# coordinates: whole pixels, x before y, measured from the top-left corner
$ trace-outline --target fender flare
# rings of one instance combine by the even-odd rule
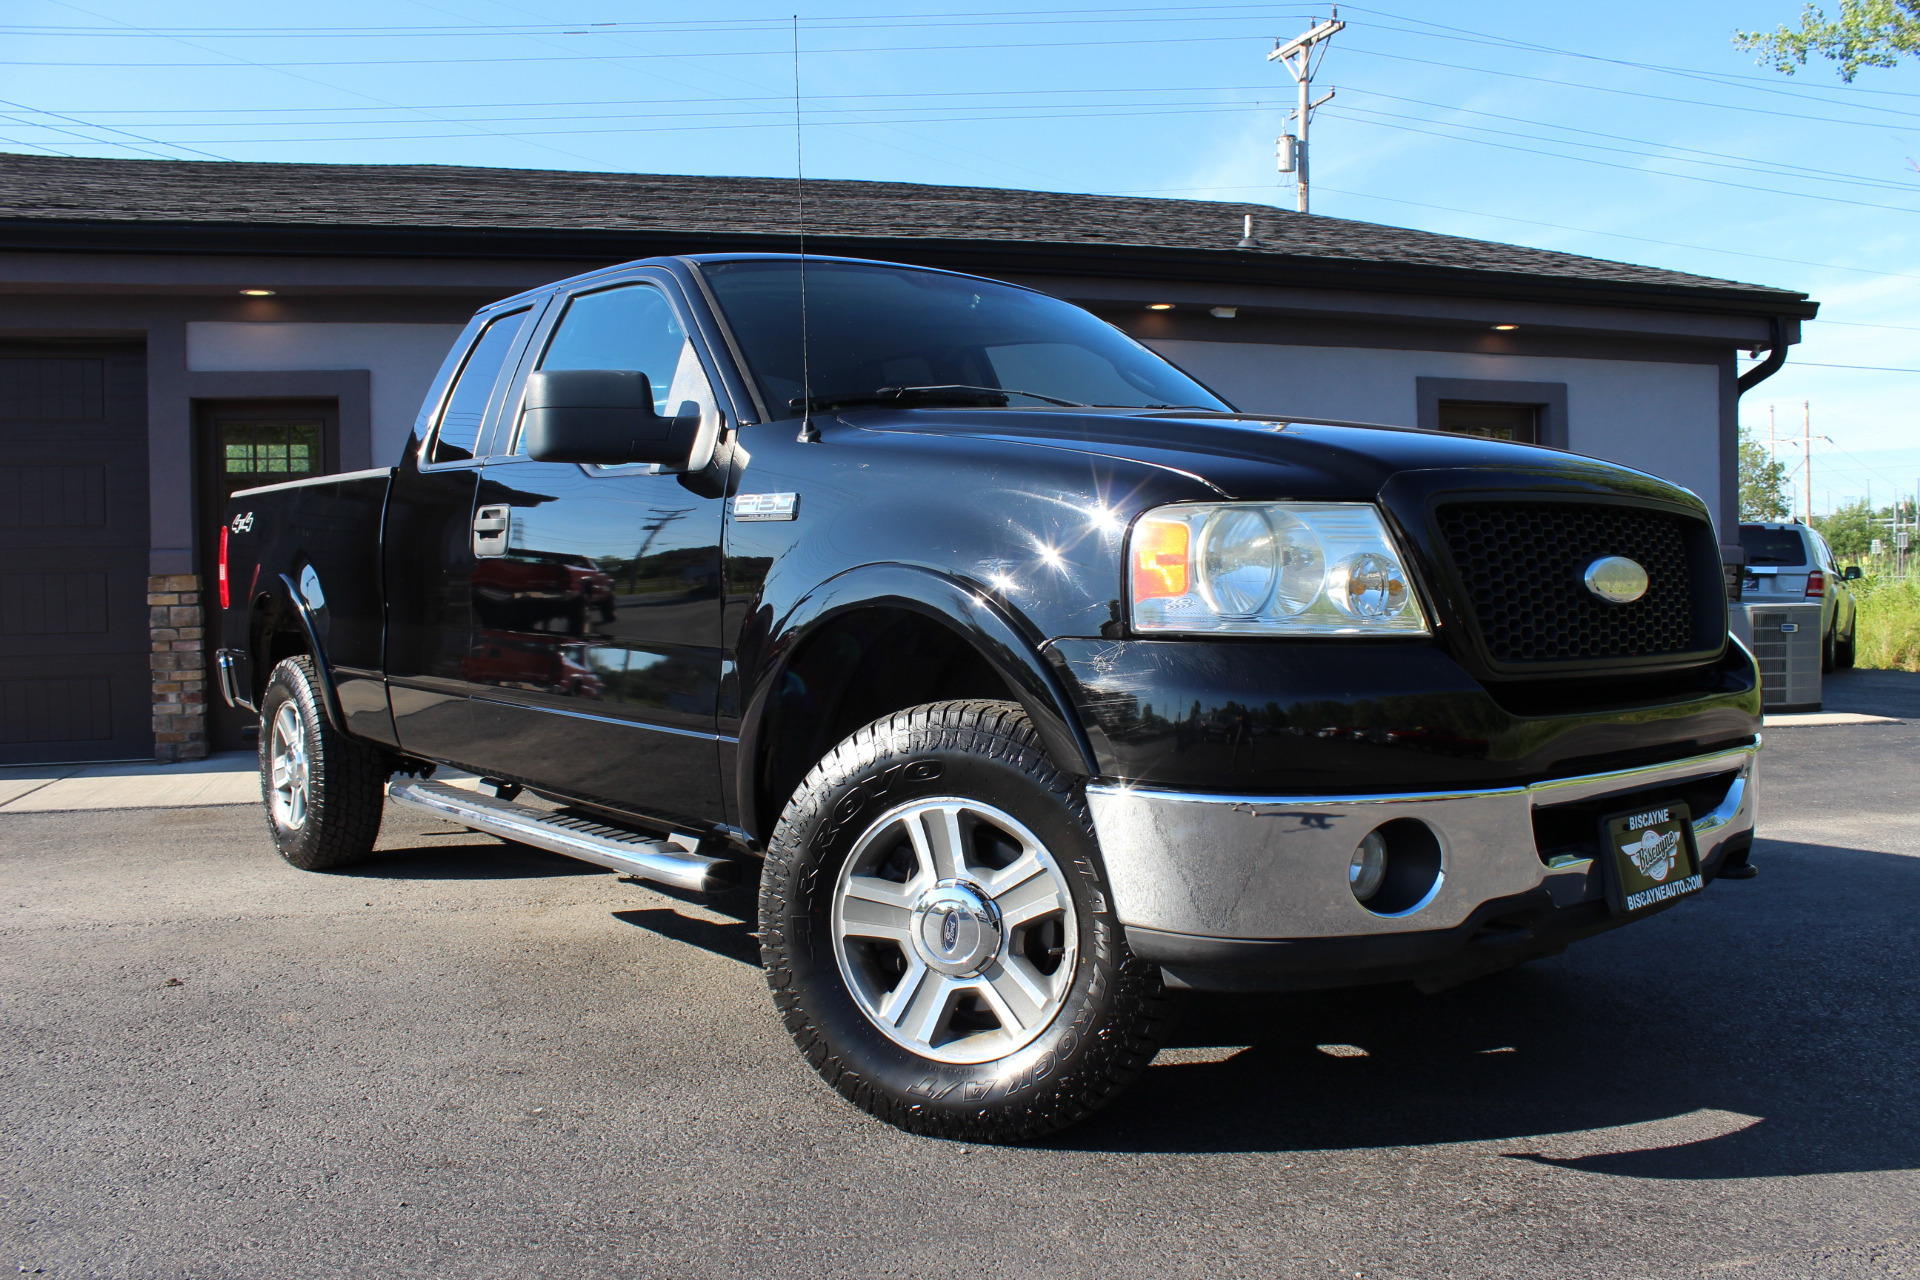
[[[317,621],[297,585],[288,574],[275,575],[284,593],[284,599],[276,599],[279,593],[267,592],[255,600],[255,613],[261,612],[260,600],[271,601],[270,612],[288,611],[298,622],[314,664],[321,688],[322,702],[331,727],[342,734],[347,732],[345,719],[340,707],[333,677],[322,642],[322,626]],[[264,654],[257,654],[251,660],[264,667]],[[264,673],[270,679],[271,670]]]
[[[755,794],[761,729],[771,696],[795,653],[820,626],[841,615],[863,608],[891,607],[921,614],[958,632],[1004,680],[1030,718],[1048,753],[1062,769],[1089,777],[1100,773],[1087,735],[1056,674],[1040,653],[1041,640],[1028,634],[1018,618],[979,587],[932,570],[901,564],[870,564],[842,572],[820,584],[796,601],[763,638],[763,657],[750,677],[742,717],[735,791],[740,827],[761,837]]]

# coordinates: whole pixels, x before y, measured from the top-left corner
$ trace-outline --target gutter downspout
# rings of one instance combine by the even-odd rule
[[[1738,393],[1743,394],[1771,376],[1783,366],[1786,358],[1786,345],[1784,341],[1784,325],[1780,316],[1769,317],[1770,341],[1767,357],[1759,364],[1739,376],[1737,382]]]

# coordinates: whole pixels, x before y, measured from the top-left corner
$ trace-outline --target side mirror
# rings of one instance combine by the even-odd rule
[[[701,427],[698,414],[664,417],[655,414],[651,384],[644,373],[631,370],[536,371],[528,376],[521,409],[522,437],[528,456],[537,461],[611,466],[647,463],[685,470]]]
[[[1855,565],[1845,567],[1842,575],[1844,580],[1857,580],[1861,579],[1863,575],[1860,567]]]

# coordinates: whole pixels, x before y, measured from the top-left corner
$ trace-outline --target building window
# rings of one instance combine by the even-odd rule
[[[1460,379],[1417,376],[1416,381],[1417,423],[1420,428],[1568,449],[1568,395],[1567,384],[1495,379]]]
[[[1543,405],[1521,403],[1440,399],[1437,403],[1438,430],[1527,444],[1539,443],[1539,422]]]

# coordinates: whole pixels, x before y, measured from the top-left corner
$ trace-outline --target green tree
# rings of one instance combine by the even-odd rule
[[[1841,564],[1855,563],[1867,557],[1873,535],[1875,514],[1863,498],[1842,506],[1828,515],[1814,517],[1813,526],[1825,537]]]
[[[1787,465],[1770,458],[1766,448],[1743,429],[1739,436],[1738,450],[1739,518],[1744,521],[1780,521],[1791,517],[1792,507],[1786,492]]]
[[[1903,55],[1920,55],[1920,0],[1842,0],[1838,19],[1829,19],[1824,10],[1811,3],[1804,5],[1798,29],[1782,26],[1771,32],[1735,32],[1735,46],[1762,53],[1762,63],[1790,76],[1814,54],[1837,63],[1842,80],[1851,82],[1862,66],[1893,67]]]

